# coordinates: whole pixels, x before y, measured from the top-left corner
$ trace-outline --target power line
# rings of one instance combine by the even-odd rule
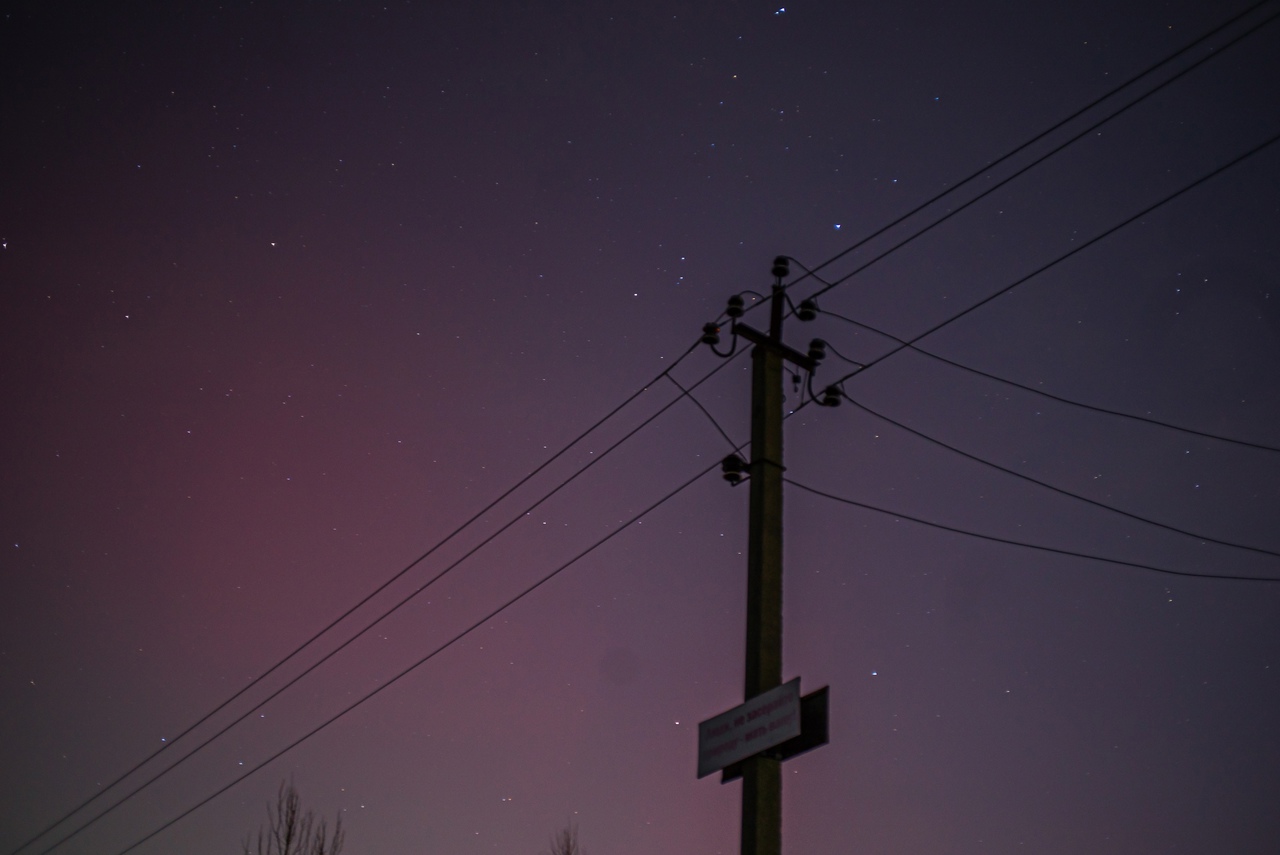
[[[922,211],[953,192],[985,174],[1011,157],[1040,141],[1045,137],[1077,119],[1103,102],[1136,83],[1190,50],[1222,32],[1233,24],[1266,5],[1271,0],[1260,0],[1260,3],[1255,3],[1198,38],[1132,77],[1073,113],[1035,136],[1008,151],[957,182],[926,201],[907,212],[895,220],[834,255],[812,270],[806,269],[805,275],[787,284],[787,288],[801,282],[810,275],[816,277],[817,271],[827,267],[858,249],[892,228]],[[1224,45],[1220,46],[1164,81],[1118,110],[1086,128],[1075,136],[1030,163],[973,198],[956,209],[948,212],[936,221],[862,266],[816,292],[809,297],[816,297],[864,270],[890,253],[895,251],[947,219],[1008,183],[1068,146],[1112,119],[1139,104],[1200,65],[1234,46],[1280,16],[1280,14],[1272,14],[1270,18],[1266,18]],[[756,302],[749,310],[760,304]]]
[[[1062,549],[974,532],[868,504],[813,488],[789,478],[784,478],[785,482],[799,489],[833,501],[954,533],[994,542],[1072,557],[1081,558],[1169,575],[1225,581],[1280,583],[1280,578],[1205,573],[1177,570],[1136,562]]]
[[[393,583],[449,542],[614,416],[679,365],[697,346],[696,342],[650,382],[643,385],[584,431],[455,529],[293,650],[228,698],[92,796],[12,851],[11,855],[15,855],[100,798],[243,695],[319,639]],[[44,852],[48,852],[65,842],[155,781],[280,693],[281,689],[273,694],[157,775]],[[289,682],[284,688],[288,687],[340,650],[369,628],[372,624]],[[565,481],[540,501],[548,498],[569,482]],[[584,471],[585,467],[572,476],[571,481]],[[388,616],[388,612],[373,622],[377,622]],[[593,460],[598,460],[607,455],[607,451]],[[674,401],[658,413],[664,412]]]
[[[914,337],[869,362],[862,368],[839,379],[838,384],[880,363],[904,349],[911,346],[1002,295],[1105,238],[1146,215],[1262,151],[1280,140],[1280,134],[1276,134],[1249,150],[1118,223],[1112,226],[1010,284]]]
[[[997,375],[989,373],[914,345],[875,327],[824,309],[818,309],[821,313],[884,337],[903,345],[914,352],[964,371],[1065,404],[1098,413],[1132,420],[1204,438],[1258,450],[1280,453],[1279,447],[1234,438],[1182,426],[1148,417],[1102,407],[1071,399]]]
[[[968,459],[1038,486],[1128,518],[1206,542],[1248,551],[1273,557],[1280,558],[1280,553],[1269,549],[1229,541],[1197,533],[1130,512],[1064,489],[972,454],[910,427],[876,411],[845,394],[845,398],[854,406],[875,417],[904,431]]]
[[[673,377],[669,374],[665,377],[678,388],[683,393],[683,397],[687,397],[706,417],[734,451],[741,447],[731,438],[719,423],[696,397]],[[728,365],[728,360],[721,365]]]
[[[1207,41],[1266,5],[1271,0],[1260,0],[1092,101],[1051,126],[976,170],[890,222],[831,257],[811,270],[807,268],[804,275],[787,284],[787,289],[809,277],[817,278],[816,273],[917,214],[1073,121],[1189,51]],[[1139,102],[1208,59],[1218,54],[1274,19],[1273,15],[1235,39],[1223,45],[1128,105],[1083,132],[1087,133]],[[988,193],[1060,150],[1061,146],[989,189]],[[825,283],[828,290],[863,269],[866,265],[833,284]],[[746,307],[747,312],[754,310],[760,303]],[[939,220],[925,229],[931,229],[943,220]],[[966,203],[964,207],[977,200],[980,196]],[[908,241],[920,235],[923,231],[913,236]]]
[[[704,469],[591,545],[506,601],[501,605],[380,685],[272,755],[251,768],[186,810],[120,851],[115,855],[125,855],[183,819],[258,771],[304,742],[398,681],[513,605],[659,507],[672,499],[720,465],[718,461]]]
[[[670,409],[726,366],[727,360],[707,373],[687,390],[669,402],[532,504],[520,512],[422,585],[371,621],[332,650],[196,746],[177,760],[113,803],[100,813],[42,851],[39,855],[47,855],[103,818],[169,773],[311,673],[472,556],[521,520]],[[679,364],[678,360],[658,377],[665,376]],[[438,543],[427,555],[439,547]]]
[[[1057,146],[942,216],[927,226],[899,242],[842,277],[836,279],[809,296],[814,299],[836,287],[997,190],[1093,131],[1137,105],[1211,59],[1220,55],[1260,29],[1280,17],[1280,13],[1274,13],[1210,53],[1189,65],[1116,111],[1091,125]],[[863,240],[841,253],[837,258],[851,251],[867,241]],[[965,179],[965,183],[990,167]],[[831,262],[825,262],[816,269],[824,267]]]
[[[593,424],[435,544],[369,593],[239,690],[103,788],[16,848],[9,855],[15,855],[97,800],[243,695],[319,639],[393,583],[450,541],[609,420],[680,364],[697,346],[696,341],[670,365],[647,383],[643,385]]]

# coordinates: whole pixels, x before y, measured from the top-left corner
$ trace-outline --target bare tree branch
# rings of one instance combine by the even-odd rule
[[[291,783],[281,782],[275,804],[267,806],[267,823],[259,829],[256,838],[248,836],[243,843],[243,855],[340,855],[345,838],[340,814],[337,818],[331,835],[323,817],[318,822],[312,810],[302,811],[299,793]]]
[[[564,828],[550,837],[550,847],[546,855],[585,855],[578,842],[578,829],[575,823],[569,822]]]

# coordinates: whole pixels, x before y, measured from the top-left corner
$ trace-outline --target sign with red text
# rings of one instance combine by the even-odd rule
[[[698,761],[697,778],[703,777],[801,735],[800,694],[800,679],[796,679],[752,698],[741,705],[699,724]]]

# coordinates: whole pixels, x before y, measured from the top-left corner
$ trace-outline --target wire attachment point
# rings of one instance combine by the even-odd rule
[[[742,457],[735,453],[727,456],[721,462],[722,476],[731,486],[735,486],[744,479],[747,468],[747,463]]]

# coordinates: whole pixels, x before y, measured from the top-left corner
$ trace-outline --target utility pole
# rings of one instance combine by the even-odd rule
[[[783,303],[780,266],[775,262],[768,338],[754,342],[752,354],[751,459],[748,469],[750,474],[745,683],[743,700],[748,700],[782,684],[782,554],[783,448],[782,421],[784,353],[780,347]],[[741,855],[781,855],[781,761],[765,755],[756,755],[743,762]]]
[[[781,339],[785,297],[782,282],[789,270],[787,257],[777,257],[772,269],[775,280],[769,300],[769,325],[767,334],[737,321],[745,313],[741,296],[730,297],[727,313],[732,323],[732,333],[752,342],[751,460],[748,464],[734,454],[724,460],[725,479],[736,484],[746,474],[750,481],[744,705],[700,724],[699,776],[723,767],[723,782],[742,777],[741,855],[781,855],[781,761],[827,742],[827,692],[825,688],[801,699],[798,679],[784,687],[782,679],[782,633],[783,373],[786,361],[811,374],[824,354],[825,344],[815,339],[807,355],[785,345]],[[702,340],[713,347],[718,341],[719,326],[708,323]]]

